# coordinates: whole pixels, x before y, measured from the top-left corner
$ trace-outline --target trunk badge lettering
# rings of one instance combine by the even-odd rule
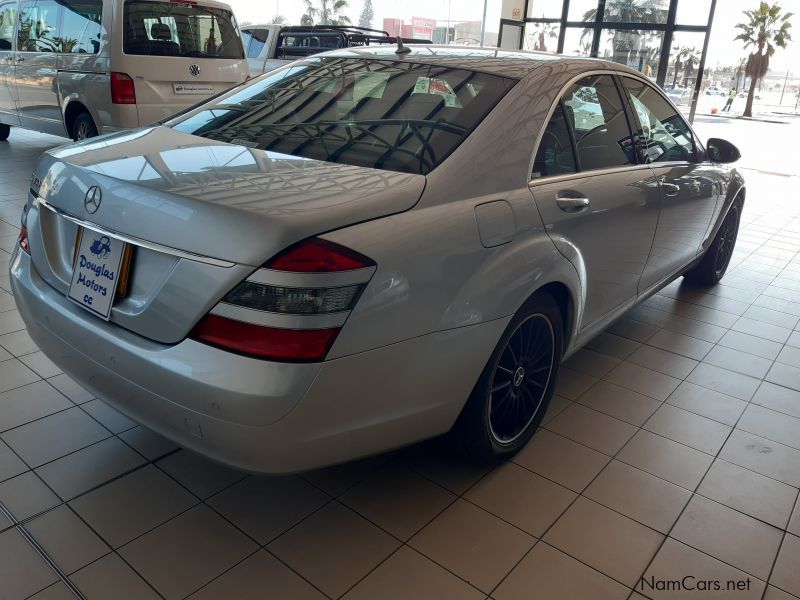
[[[200,66],[197,64],[193,64],[189,66],[189,72],[192,76],[196,77],[199,76],[200,72]]]
[[[87,191],[84,200],[84,206],[86,211],[90,214],[96,213],[99,208],[102,201],[102,192],[98,186],[92,186]]]

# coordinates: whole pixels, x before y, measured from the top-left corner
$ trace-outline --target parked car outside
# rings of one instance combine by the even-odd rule
[[[691,90],[687,88],[679,87],[675,87],[667,92],[667,95],[670,100],[677,105],[686,104],[690,103],[692,96]]]
[[[8,138],[11,127],[21,127],[79,140],[105,133],[154,123],[244,81],[248,75],[240,34],[229,5],[211,0],[185,2],[148,0],[0,0],[0,141]]]
[[[399,53],[388,47],[346,49],[304,59],[249,82],[160,125],[47,151],[34,169],[19,241],[10,261],[10,281],[19,311],[33,340],[51,360],[94,395],[170,439],[221,462],[257,472],[291,472],[342,462],[446,434],[471,458],[488,463],[512,456],[535,434],[554,392],[561,363],[630,308],[679,276],[711,286],[723,278],[733,252],[746,190],[740,172],[728,165],[740,156],[730,143],[713,138],[704,145],[674,105],[642,74],[613,62],[531,53],[434,46]],[[575,114],[594,101],[602,123]]]

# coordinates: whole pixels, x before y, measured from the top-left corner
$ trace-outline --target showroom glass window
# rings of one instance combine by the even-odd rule
[[[59,5],[53,0],[37,0],[20,2],[17,42],[17,50],[23,52],[60,52],[62,35],[59,30]]]
[[[17,2],[0,3],[0,51],[9,51],[13,49],[14,27],[15,29]]]
[[[59,41],[59,52],[65,53],[88,54],[97,54],[100,48],[101,32],[102,0],[61,0],[62,10],[61,37]]]
[[[678,114],[656,89],[642,81],[623,76],[622,81],[633,107],[639,128],[637,136],[641,141],[646,160],[650,162],[685,161],[694,162],[697,154],[694,137],[690,128],[682,116]]]

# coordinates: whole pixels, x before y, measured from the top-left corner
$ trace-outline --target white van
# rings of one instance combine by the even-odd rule
[[[210,0],[0,0],[0,141],[8,138],[10,126],[18,126],[77,140],[103,133],[153,123],[247,79],[247,65],[238,28],[229,5]]]

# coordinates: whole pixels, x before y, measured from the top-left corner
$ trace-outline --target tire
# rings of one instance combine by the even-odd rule
[[[85,112],[81,112],[75,119],[72,126],[72,130],[71,134],[74,141],[78,142],[99,135],[95,124],[91,116]]]
[[[729,265],[734,249],[739,229],[740,211],[738,203],[734,203],[729,210],[720,228],[705,253],[699,264],[683,276],[689,281],[703,285],[714,285],[722,279]]]
[[[493,464],[511,457],[526,445],[540,424],[554,392],[563,349],[563,320],[558,305],[548,293],[536,293],[515,315],[501,337],[450,434],[455,447],[463,455],[475,462]]]
[[[4,141],[7,140],[10,134],[10,127],[9,125],[0,123],[0,141]]]

